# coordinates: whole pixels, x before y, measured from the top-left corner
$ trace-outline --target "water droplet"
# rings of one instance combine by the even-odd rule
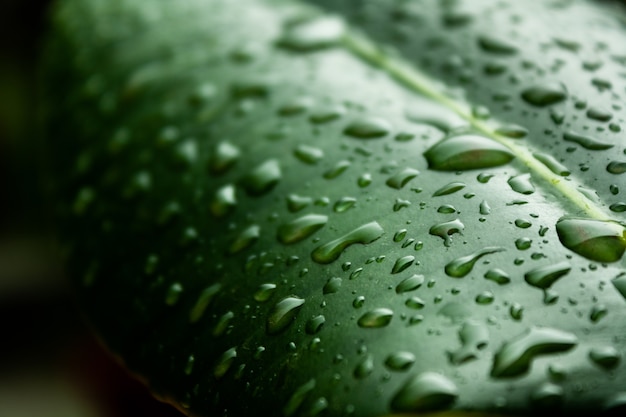
[[[562,403],[564,394],[561,387],[552,383],[546,383],[548,382],[542,384],[533,391],[530,397],[530,401],[535,408],[554,411],[560,407]]]
[[[244,187],[249,194],[253,196],[259,196],[268,192],[276,186],[282,177],[281,169],[278,161],[274,159],[270,159],[256,167],[243,181]]]
[[[316,385],[316,379],[311,379],[306,382],[298,387],[292,394],[288,400],[283,408],[282,412],[284,417],[291,417],[295,415],[310,394],[314,389]]]
[[[599,151],[607,149],[611,149],[614,145],[607,143],[603,143],[590,136],[588,136],[568,130],[570,131],[563,133],[563,139],[567,142],[571,142],[576,143],[586,149],[594,151]]]
[[[405,301],[405,305],[409,308],[417,310],[424,308],[425,304],[425,302],[420,298],[416,296],[410,298]]]
[[[344,35],[345,30],[345,26],[342,20],[337,17],[331,16],[322,16],[311,19],[307,19],[291,22],[287,24],[281,37],[278,41],[279,46],[292,50],[300,52],[306,52],[334,46],[340,43]]]
[[[496,134],[510,138],[517,139],[525,138],[528,134],[528,129],[518,125],[512,124],[501,126],[495,130]]]
[[[325,322],[325,318],[323,315],[319,315],[310,319],[306,322],[305,329],[306,333],[312,335],[317,334],[321,329]]]
[[[609,173],[617,175],[621,174],[626,173],[626,162],[612,161],[607,165],[606,169]]]
[[[512,303],[510,307],[509,312],[510,315],[513,319],[518,321],[522,319],[524,310],[523,306],[518,303]]]
[[[309,118],[310,122],[317,124],[327,123],[337,119],[344,115],[346,111],[342,105],[333,105],[325,107],[316,110],[312,112]]]
[[[538,153],[534,153],[533,156],[555,174],[561,176],[569,176],[571,173],[571,171],[552,156],[547,154]]]
[[[449,358],[452,364],[459,365],[478,358],[479,356],[479,352],[485,348],[489,342],[489,332],[487,326],[484,324],[473,320],[469,320],[464,322],[458,333],[461,344],[461,348],[453,352],[449,352]]]
[[[203,315],[207,307],[209,306],[216,295],[221,289],[221,284],[215,283],[202,291],[199,296],[195,304],[190,311],[189,320],[192,323],[198,322]]]
[[[525,219],[516,219],[514,223],[515,223],[516,227],[523,229],[526,229],[532,226],[532,224],[529,220]]]
[[[393,311],[387,308],[378,308],[367,312],[360,317],[357,323],[360,327],[365,328],[379,328],[387,326],[390,322],[393,317]]]
[[[396,411],[409,412],[436,411],[446,409],[452,406],[458,396],[458,389],[452,381],[443,375],[432,372],[424,372],[408,379],[401,388],[394,396],[391,402],[391,408]]]
[[[477,177],[477,181],[483,184],[484,184],[488,183],[491,178],[493,178],[494,175],[493,174],[485,173],[479,173]]]
[[[195,361],[195,359],[194,355],[189,355],[187,362],[185,366],[184,373],[187,375],[191,375]]]
[[[306,96],[300,96],[293,99],[282,106],[278,109],[278,114],[282,116],[291,116],[299,114],[305,111],[310,108],[313,104],[313,98]]]
[[[299,242],[309,237],[325,225],[328,220],[328,216],[317,214],[307,214],[279,227],[277,233],[278,240],[282,243],[287,244],[291,244]]]
[[[604,369],[609,370],[615,368],[619,363],[621,359],[621,355],[619,351],[612,346],[601,346],[592,348],[589,353],[589,357],[592,362]]]
[[[403,188],[410,180],[416,177],[419,173],[419,171],[411,168],[405,168],[387,180],[386,183],[388,186],[398,190]]]
[[[558,83],[552,83],[548,83],[538,84],[530,87],[522,91],[521,97],[528,103],[535,106],[542,107],[558,103],[566,99],[567,97],[567,92],[562,84]]]
[[[365,299],[365,297],[363,296],[359,296],[354,299],[352,304],[354,308],[360,308],[364,305]]]
[[[397,285],[395,290],[397,294],[401,294],[415,290],[422,286],[424,280],[424,276],[416,274],[407,278],[402,281]]]
[[[446,171],[453,171],[485,168],[499,166],[510,162],[514,156],[506,147],[490,139],[480,136],[468,134],[449,137],[444,139],[433,146],[424,153],[430,169]]]
[[[603,122],[607,122],[612,119],[613,115],[608,111],[602,108],[598,107],[593,107],[589,108],[586,114],[588,118],[598,121]]]
[[[234,240],[231,244],[228,250],[228,254],[235,254],[240,252],[250,247],[257,241],[260,236],[260,226],[256,225],[252,225],[242,231]]]
[[[224,334],[224,333],[229,327],[234,317],[234,313],[231,311],[229,311],[220,317],[213,330],[211,334],[215,337],[218,337]]]
[[[621,213],[626,212],[626,202],[618,202],[610,205],[609,208],[612,211],[617,213]]]
[[[312,253],[312,259],[316,262],[323,264],[331,263],[336,260],[346,248],[354,244],[368,244],[378,239],[383,235],[384,231],[380,225],[375,220],[356,228],[342,236],[315,249]]]
[[[210,158],[209,165],[210,170],[215,174],[220,174],[225,172],[237,162],[241,153],[239,148],[229,142],[224,141],[217,144]]]
[[[367,173],[364,173],[358,178],[357,183],[359,187],[364,188],[370,185],[372,181],[372,179],[371,174]]]
[[[342,160],[338,162],[334,166],[324,173],[323,176],[326,179],[333,179],[337,177],[346,171],[351,164],[351,162],[346,160]]]
[[[313,199],[311,197],[301,196],[295,194],[291,194],[287,196],[287,204],[289,212],[296,212],[301,210],[313,203]]]
[[[343,197],[337,201],[333,206],[333,210],[338,213],[342,213],[353,207],[356,203],[356,198],[352,197]]]
[[[595,323],[602,319],[603,318],[608,314],[608,310],[606,306],[603,304],[597,304],[592,307],[589,317],[592,322]]]
[[[488,203],[488,202],[484,200],[480,203],[479,208],[479,213],[482,215],[487,215],[491,213],[491,208]]]
[[[416,359],[415,355],[413,353],[406,351],[400,351],[392,354],[388,356],[385,360],[385,365],[390,369],[396,371],[406,371],[415,363]]]
[[[173,306],[176,305],[180,297],[184,290],[182,284],[175,282],[168,288],[165,299],[165,303],[169,306]]]
[[[369,139],[380,138],[389,134],[392,128],[389,122],[384,119],[376,117],[361,117],[351,122],[344,130],[344,134],[353,137],[361,139]]]
[[[525,373],[529,370],[533,360],[538,356],[553,353],[565,352],[577,345],[578,341],[577,337],[571,333],[551,328],[543,327],[532,327],[525,332],[502,346],[495,355],[493,366],[491,370],[491,376],[498,378],[519,376]]]
[[[415,259],[415,257],[410,255],[407,255],[396,260],[395,264],[392,268],[392,274],[397,274],[405,270],[410,267],[414,263]]]
[[[559,279],[570,272],[571,266],[568,262],[564,261],[558,263],[536,268],[528,272],[524,275],[525,281],[532,286],[542,289],[546,289]]]
[[[217,362],[213,370],[213,374],[216,379],[221,379],[228,371],[232,365],[233,361],[237,356],[237,351],[235,347],[233,347],[224,352],[220,357]]]
[[[509,274],[502,270],[497,268],[495,268],[487,271],[483,276],[487,279],[493,281],[500,285],[508,284],[511,280]]]
[[[264,283],[259,286],[254,294],[254,299],[259,302],[264,302],[270,299],[274,293],[277,287],[274,283]]]
[[[308,164],[314,165],[324,158],[324,154],[322,150],[318,148],[313,147],[306,145],[300,145],[294,150],[294,155],[301,161]]]
[[[478,37],[478,44],[481,49],[486,52],[499,55],[511,55],[517,53],[517,47],[513,44],[504,39],[494,37],[490,35],[485,34]]]
[[[401,229],[394,234],[393,241],[395,242],[399,242],[405,239],[407,233],[407,229]]]
[[[324,295],[338,292],[341,287],[342,283],[342,279],[338,277],[331,277],[333,278],[329,278],[323,288],[323,293]]]
[[[218,189],[215,193],[214,197],[210,204],[210,209],[212,214],[216,217],[222,217],[232,212],[235,208],[237,204],[236,193],[234,184],[226,184]]]
[[[484,291],[476,296],[475,301],[477,304],[482,305],[486,305],[490,304],[494,301],[495,297],[493,293],[490,291]]]
[[[431,125],[445,133],[446,133],[467,125],[467,122],[463,118],[453,111],[442,105],[432,101],[422,100],[418,100],[418,103],[412,105],[412,107],[406,110],[405,115],[408,120],[417,123]]]
[[[501,247],[487,247],[473,253],[456,259],[446,264],[445,271],[448,276],[456,278],[462,278],[471,272],[475,264],[478,260],[486,255],[504,251],[505,249]]]
[[[511,177],[507,182],[514,191],[522,194],[527,195],[534,193],[535,189],[533,185],[530,180],[530,173],[521,174],[516,176]]]
[[[447,214],[456,213],[457,209],[453,206],[448,204],[445,205],[443,205],[438,208],[437,211],[439,213]]]
[[[358,379],[364,379],[372,373],[374,369],[374,357],[370,354],[368,354],[358,363],[353,372],[354,377]]]
[[[430,235],[438,236],[444,239],[444,246],[449,247],[451,243],[451,236],[456,233],[462,234],[465,226],[458,218],[454,220],[438,224],[431,227],[429,231]]]
[[[271,335],[278,334],[289,326],[293,321],[305,302],[305,300],[294,296],[289,296],[280,301],[273,307],[268,316],[266,324],[266,332]]]
[[[530,248],[532,243],[532,240],[528,238],[520,238],[515,240],[515,245],[518,250],[526,250]]]
[[[352,272],[349,277],[350,280],[353,280],[359,277],[363,270],[363,268],[358,268]]]
[[[588,259],[600,262],[615,262],[620,260],[626,249],[626,228],[619,224],[614,222],[577,218],[561,218],[556,225],[557,233],[562,244],[567,248]]]
[[[456,192],[464,188],[465,188],[466,184],[461,182],[454,182],[447,184],[437,190],[433,193],[433,196],[442,196],[451,194]]]

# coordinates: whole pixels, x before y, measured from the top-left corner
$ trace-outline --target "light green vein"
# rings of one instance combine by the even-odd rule
[[[554,173],[534,156],[532,150],[527,147],[495,133],[493,127],[484,121],[475,119],[472,115],[471,110],[468,106],[452,99],[436,88],[437,82],[421,72],[409,63],[396,56],[391,57],[383,52],[379,46],[362,35],[352,32],[347,32],[344,37],[343,42],[346,49],[370,64],[383,70],[403,85],[439,103],[453,111],[468,121],[474,129],[497,142],[505,146],[536,176],[545,182],[588,216],[600,220],[612,220],[605,210],[578,190],[579,185],[572,179],[566,179]]]

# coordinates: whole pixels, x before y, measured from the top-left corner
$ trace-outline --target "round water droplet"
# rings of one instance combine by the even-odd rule
[[[444,410],[450,408],[458,396],[458,389],[452,381],[443,375],[432,372],[424,372],[408,379],[401,388],[394,396],[391,402],[391,408],[396,411],[403,412],[420,412]]]
[[[532,86],[522,91],[521,98],[533,106],[543,107],[561,102],[567,98],[567,92],[562,84],[558,83],[545,83]]]
[[[215,193],[214,197],[210,204],[210,209],[212,214],[216,217],[222,217],[232,212],[235,208],[237,204],[236,194],[236,190],[234,184],[226,184],[218,189]]]
[[[433,146],[424,153],[430,169],[446,171],[453,171],[485,168],[499,166],[510,162],[514,157],[510,150],[502,145],[488,138],[476,135],[467,134],[449,137],[444,139]]]
[[[361,139],[369,139],[380,138],[389,134],[392,128],[389,122],[384,119],[376,117],[362,117],[353,121],[345,128],[344,133],[349,136]]]
[[[317,214],[307,214],[279,227],[277,233],[278,240],[282,243],[287,244],[291,244],[299,242],[309,237],[325,225],[328,220],[328,216]]]
[[[532,244],[532,240],[528,238],[520,238],[515,240],[515,245],[518,250],[526,250],[530,248]]]
[[[220,174],[225,172],[235,164],[240,157],[241,152],[239,148],[228,142],[220,142],[215,148],[209,161],[210,170],[215,174]]]
[[[608,221],[602,221],[589,219],[573,218],[561,218],[556,225],[558,235],[561,242],[565,247],[583,256],[588,259],[600,262],[615,262],[621,259],[626,249],[626,229],[620,224]]]
[[[274,159],[270,159],[259,165],[252,171],[249,174],[243,181],[244,189],[252,196],[259,196],[268,192],[276,186],[282,177],[282,172],[278,161]]]
[[[306,333],[312,335],[317,334],[321,329],[325,322],[325,318],[323,315],[319,315],[310,319],[306,322],[305,329]]]
[[[292,323],[305,302],[305,300],[294,296],[289,296],[280,301],[273,307],[268,316],[266,323],[266,330],[268,334],[272,335],[280,333]]]
[[[360,308],[364,305],[365,299],[365,297],[363,296],[359,296],[354,299],[352,304],[354,308]]]
[[[372,181],[372,179],[371,175],[372,174],[366,173],[364,174],[363,174],[358,178],[357,183],[359,187],[364,188],[370,185]]]
[[[175,282],[168,288],[165,299],[165,303],[169,306],[173,306],[177,304],[180,297],[184,290],[181,283]]]
[[[365,328],[379,328],[387,326],[391,321],[393,317],[393,311],[387,308],[378,308],[367,312],[360,317],[357,323],[360,327]]]

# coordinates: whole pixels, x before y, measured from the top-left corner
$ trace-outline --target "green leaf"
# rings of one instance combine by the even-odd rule
[[[624,406],[626,375],[622,359],[626,318],[626,249],[624,104],[624,9],[595,1],[504,1],[184,0],[67,0],[58,2],[45,65],[47,154],[59,233],[79,303],[105,344],[148,382],[155,393],[194,415],[361,416],[454,409],[508,414],[594,411]]]

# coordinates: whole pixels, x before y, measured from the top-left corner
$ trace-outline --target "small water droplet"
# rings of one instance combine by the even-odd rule
[[[342,160],[338,162],[331,168],[324,173],[323,176],[326,179],[333,179],[337,177],[343,173],[350,167],[351,163],[351,162],[346,160]]]
[[[389,134],[392,128],[389,122],[384,119],[376,117],[362,117],[352,121],[344,130],[344,134],[353,137],[361,139],[372,139],[384,137]]]
[[[613,115],[608,110],[598,107],[592,107],[590,108],[589,108],[586,114],[588,118],[598,121],[603,122],[607,122],[612,119]]]
[[[323,245],[315,249],[312,253],[312,258],[315,262],[323,264],[331,263],[337,259],[346,248],[354,244],[368,244],[373,242],[378,239],[383,235],[384,231],[380,225],[374,221],[356,228],[342,236]]]
[[[268,192],[276,186],[282,177],[282,172],[278,161],[274,159],[271,159],[264,162],[251,171],[248,176],[244,178],[243,183],[244,187],[249,194],[253,196],[259,196]]]
[[[364,173],[358,178],[357,183],[359,187],[364,188],[370,185],[372,181],[372,179],[371,174],[367,173]]]
[[[387,326],[391,321],[393,317],[393,311],[387,308],[378,308],[367,312],[360,317],[357,323],[360,327],[365,328],[379,328]]]
[[[349,277],[350,280],[353,280],[358,278],[362,272],[363,270],[362,266],[361,268],[358,268],[351,273]]]
[[[626,228],[619,224],[614,222],[577,218],[561,218],[556,225],[557,233],[562,244],[567,248],[588,259],[600,262],[615,262],[621,259],[626,249]]]
[[[437,190],[433,193],[433,196],[442,196],[451,194],[456,192],[466,187],[466,184],[461,182],[453,182],[445,185]]]
[[[471,272],[475,264],[478,260],[486,255],[504,251],[505,249],[501,247],[487,247],[473,253],[456,259],[446,264],[445,271],[448,276],[456,278],[462,278]]]
[[[326,123],[333,121],[338,119],[344,115],[346,111],[345,107],[341,105],[331,105],[321,108],[317,109],[311,113],[309,119],[311,123],[319,124]]]
[[[413,291],[421,287],[425,279],[423,275],[414,274],[410,277],[406,278],[397,285],[395,290],[397,294],[400,294],[408,292]]]
[[[488,183],[491,178],[493,178],[494,175],[493,174],[485,173],[479,173],[477,177],[477,181],[483,184],[484,184]]]
[[[289,212],[296,212],[301,210],[305,208],[313,203],[313,199],[311,197],[301,196],[295,194],[291,194],[287,196],[287,204]]]
[[[512,124],[501,126],[494,130],[496,134],[510,138],[517,139],[525,138],[528,134],[528,129],[518,125]]]
[[[371,354],[367,354],[356,366],[353,372],[354,377],[358,379],[364,379],[372,373],[374,369],[374,359]]]
[[[290,417],[294,416],[301,407],[310,394],[314,389],[316,385],[316,379],[311,379],[306,382],[298,387],[292,394],[284,406],[282,412],[284,417]]]
[[[306,145],[300,145],[294,150],[294,155],[301,161],[307,164],[314,165],[324,158],[324,154],[322,150],[318,148],[313,147]]]
[[[266,332],[271,335],[278,334],[289,326],[293,321],[305,302],[305,300],[294,296],[290,296],[283,299],[274,305],[267,318],[266,325]]]
[[[514,223],[515,223],[516,227],[523,229],[526,229],[532,226],[532,224],[529,220],[519,218],[521,219],[516,219]]]
[[[484,291],[476,296],[475,301],[477,304],[482,305],[486,305],[490,304],[494,301],[495,297],[493,293],[490,291]]]
[[[519,238],[515,240],[515,245],[518,250],[526,250],[530,248],[532,244],[532,240],[529,238]]]
[[[445,138],[426,151],[424,155],[427,160],[430,169],[446,171],[454,171],[485,168],[499,166],[510,162],[514,157],[510,150],[502,145],[490,139],[480,136],[467,134]]]
[[[551,155],[539,153],[534,153],[533,156],[555,174],[561,176],[568,176],[572,173],[569,169],[558,161]]]
[[[220,357],[217,362],[213,370],[213,374],[216,379],[221,379],[228,371],[232,365],[233,361],[237,356],[237,351],[235,347],[233,347],[224,352]]]
[[[406,351],[400,351],[390,354],[385,360],[385,365],[390,369],[396,371],[405,371],[409,369],[416,361],[416,357],[413,353]]]
[[[486,52],[498,55],[511,55],[517,53],[517,47],[513,44],[504,39],[495,37],[487,34],[484,34],[478,37],[478,44],[481,49]]]
[[[432,235],[441,237],[444,241],[444,246],[449,247],[451,243],[451,236],[456,233],[462,234],[465,226],[458,218],[454,220],[438,224],[433,226],[429,229],[429,233]]]
[[[175,282],[168,288],[165,299],[165,303],[169,306],[173,306],[177,304],[180,297],[184,290],[182,284],[178,282]]]
[[[240,252],[250,247],[257,241],[260,236],[260,226],[256,225],[251,225],[242,231],[233,241],[229,247],[228,252],[230,254],[235,254]]]
[[[447,214],[456,213],[457,209],[453,206],[448,204],[445,205],[443,205],[438,208],[437,211],[439,213]]]
[[[200,320],[203,315],[205,311],[217,294],[221,289],[221,284],[215,283],[202,291],[199,296],[196,302],[190,311],[189,320],[191,323],[195,323]]]
[[[405,301],[405,305],[409,308],[416,310],[419,310],[425,307],[425,302],[420,298],[416,296],[413,296]]]
[[[414,178],[419,174],[418,170],[410,168],[405,168],[387,180],[386,183],[389,187],[396,189],[402,189],[410,180]]]
[[[306,96],[301,96],[293,99],[282,106],[278,110],[278,114],[282,116],[293,116],[302,113],[308,109],[313,105],[313,98]]]
[[[240,157],[241,152],[239,148],[229,142],[224,141],[217,144],[209,160],[209,167],[212,173],[217,174],[224,173],[236,163]]]
[[[521,96],[523,100],[532,105],[540,107],[543,107],[561,102],[567,98],[567,92],[562,84],[547,82],[548,83],[539,84],[529,87],[522,91]]]
[[[221,316],[213,329],[212,334],[214,337],[218,337],[224,334],[228,329],[234,317],[234,313],[232,311],[228,311],[228,312]]]
[[[591,322],[596,323],[603,318],[608,314],[608,310],[605,304],[597,304],[592,307],[589,317],[591,321]]]
[[[333,278],[329,278],[323,288],[323,293],[324,295],[338,292],[341,287],[342,283],[342,279],[338,277],[331,277]]]
[[[509,309],[509,313],[511,317],[515,320],[520,321],[523,317],[523,313],[524,309],[523,306],[518,303],[512,303]]]
[[[589,357],[593,363],[604,369],[609,370],[615,368],[619,363],[621,359],[621,355],[619,351],[612,346],[599,346],[591,349],[589,353]]]
[[[334,211],[338,213],[342,213],[353,207],[356,203],[356,198],[352,197],[342,197],[334,204],[333,209]]]
[[[553,283],[570,272],[571,266],[566,260],[558,263],[536,268],[528,272],[524,275],[525,281],[532,286],[542,289],[546,289],[553,285]]]
[[[409,412],[436,411],[450,408],[458,396],[458,389],[454,383],[446,377],[440,374],[432,372],[424,372],[408,379],[394,396],[391,402],[391,408],[396,411],[405,412]]]
[[[410,255],[407,255],[396,260],[393,267],[392,268],[392,274],[397,274],[404,271],[405,270],[410,267],[414,263],[415,259],[415,257]]]
[[[210,204],[210,209],[212,213],[215,217],[222,217],[232,212],[235,208],[237,204],[236,193],[234,184],[226,184],[218,189],[215,193],[214,197]]]
[[[533,185],[530,180],[530,173],[521,174],[516,176],[511,177],[507,182],[514,191],[522,194],[527,195],[534,193],[535,189]]]
[[[318,333],[321,329],[326,321],[324,316],[322,315],[318,315],[308,320],[305,325],[305,330],[307,334],[313,335]]]
[[[278,240],[282,243],[287,244],[291,244],[299,242],[309,237],[325,225],[328,220],[328,216],[317,214],[307,214],[279,227],[277,233]]]
[[[254,294],[254,299],[259,302],[264,302],[270,299],[274,293],[277,287],[274,283],[264,283],[259,286]]]
[[[394,234],[393,241],[395,242],[399,242],[405,239],[407,233],[407,229],[401,229]]]

